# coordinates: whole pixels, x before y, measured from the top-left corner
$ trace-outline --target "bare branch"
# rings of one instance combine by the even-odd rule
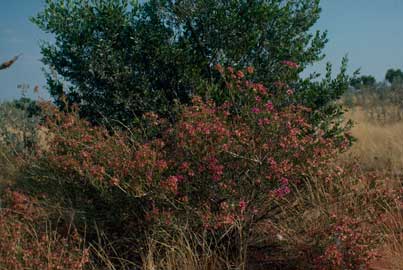
[[[0,70],[6,69],[11,67],[18,59],[22,54],[20,54],[16,56],[12,59],[1,64],[0,65]]]

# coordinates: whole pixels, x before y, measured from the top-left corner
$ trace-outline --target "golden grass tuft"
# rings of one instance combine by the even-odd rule
[[[209,270],[230,269],[223,258],[217,254],[205,243],[198,242],[204,240],[199,237],[191,237],[187,234],[182,234],[177,237],[168,243],[169,242],[160,242],[150,239],[148,244],[147,251],[142,260],[143,264],[142,269],[147,270]]]

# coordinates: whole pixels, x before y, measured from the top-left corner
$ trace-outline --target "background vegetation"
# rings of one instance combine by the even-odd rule
[[[1,194],[0,231],[0,269],[302,269],[339,270],[371,269],[380,265],[386,269],[397,269],[401,252],[401,156],[396,147],[372,164],[368,143],[357,128],[352,130],[359,141],[352,147],[351,123],[344,116],[344,108],[349,108],[353,119],[359,112],[373,131],[380,126],[393,134],[400,124],[402,71],[392,69],[386,72],[385,83],[377,83],[372,76],[347,76],[345,58],[340,73],[333,78],[330,64],[323,79],[314,74],[304,79],[299,75],[306,67],[322,58],[322,49],[327,41],[326,32],[310,34],[309,30],[319,17],[319,1],[176,1],[154,0],[146,2],[93,0],[83,1],[47,0],[44,10],[32,19],[41,29],[54,35],[55,44],[42,44],[43,61],[53,71],[47,74],[49,91],[55,102],[33,101],[25,98],[0,104],[0,172]],[[12,68],[15,58],[1,65],[1,69]]]

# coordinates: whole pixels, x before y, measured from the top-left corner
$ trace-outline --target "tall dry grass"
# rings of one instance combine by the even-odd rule
[[[357,140],[351,149],[339,158],[343,162],[350,162],[352,158],[358,160],[363,169],[381,171],[395,175],[402,175],[403,171],[403,121],[387,121],[374,119],[369,112],[361,107],[357,107],[348,112],[346,116],[354,121],[355,124],[352,130],[352,134]],[[387,108],[387,110],[396,110],[391,105],[391,108]]]
[[[374,266],[375,270],[403,270],[403,215],[401,212],[398,214],[389,217],[389,222],[385,224],[385,231],[388,236],[386,243],[383,248],[383,257],[377,265]]]
[[[232,268],[229,260],[225,252],[219,252],[219,249],[206,239],[205,235],[198,235],[191,231],[185,228],[180,228],[173,234],[166,232],[161,232],[163,235],[158,236],[158,240],[152,237],[149,238],[147,246],[142,258],[142,269],[147,270],[208,270],[231,269],[241,269],[240,267]]]
[[[347,118],[353,120],[355,124],[352,130],[352,134],[357,140],[351,149],[339,158],[341,163],[348,163],[352,161],[358,161],[363,171],[373,171],[384,174],[386,179],[393,182],[385,183],[401,189],[403,177],[403,120],[400,116],[403,112],[402,108],[393,103],[377,102],[377,100],[372,98],[365,105],[352,107],[346,114]],[[389,210],[390,214],[387,219],[384,225],[385,244],[380,247],[381,258],[372,265],[374,270],[403,270],[403,212]],[[392,205],[390,209],[402,209],[402,205]]]

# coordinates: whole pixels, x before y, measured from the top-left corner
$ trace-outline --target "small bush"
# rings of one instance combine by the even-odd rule
[[[30,154],[37,143],[38,136],[37,127],[39,120],[37,116],[38,110],[35,110],[36,106],[34,102],[23,98],[13,102],[4,102],[0,104],[0,181],[11,180],[19,170],[19,168],[25,155]]]
[[[253,250],[262,257],[259,259],[277,261],[282,269],[318,269],[322,270],[347,269],[370,269],[370,264],[382,253],[376,252],[383,242],[386,236],[383,230],[386,214],[389,205],[393,205],[400,200],[399,193],[388,187],[389,180],[382,175],[363,173],[356,165],[342,169],[333,163],[326,171],[326,180],[314,177],[306,184],[304,189],[298,191],[284,202],[279,202],[279,209],[277,213],[277,219],[265,221],[260,225],[262,229],[256,229],[254,237],[261,242]],[[262,249],[261,246],[272,247],[272,249]],[[265,232],[265,228],[270,228],[269,233]],[[389,214],[396,213],[396,209]]]
[[[0,269],[46,269],[50,270],[63,269],[84,269],[89,260],[89,256],[88,252],[83,246],[82,240],[76,232],[68,230],[62,233],[48,222],[46,210],[35,203],[35,200],[19,192],[9,190],[4,194],[2,203],[4,204],[0,210]]]

